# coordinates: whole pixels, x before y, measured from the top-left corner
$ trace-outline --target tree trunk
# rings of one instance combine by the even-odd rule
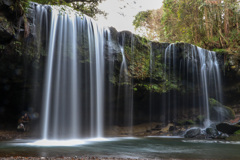
[[[198,24],[199,26],[198,22],[199,24],[198,17],[198,13],[199,15],[198,10],[198,6],[196,1],[196,9],[195,14],[196,12],[195,17],[193,20],[195,21],[194,29],[195,31],[195,45],[198,41]]]
[[[236,23],[237,33],[239,34],[240,33],[239,28],[239,18],[237,13],[236,15]]]
[[[206,32],[207,38],[208,40],[210,36],[209,35],[209,24],[208,15],[207,6],[204,6],[204,14],[205,18]],[[206,3],[207,5],[208,1],[206,0],[205,4]]]
[[[224,9],[225,7],[224,12],[225,12],[224,17],[224,32],[226,37],[228,37],[229,31],[229,15],[228,4],[227,0],[223,1],[225,2],[224,5]]]

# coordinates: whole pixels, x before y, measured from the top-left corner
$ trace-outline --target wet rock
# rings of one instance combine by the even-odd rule
[[[207,135],[211,138],[216,138],[214,137],[218,136],[218,130],[213,128],[207,128],[206,131]]]
[[[151,129],[153,130],[161,130],[162,126],[161,128],[161,124],[160,126],[159,124],[155,126],[156,127]]]
[[[162,128],[161,125],[159,125],[159,124],[154,127],[157,129],[161,129]]]
[[[170,132],[176,130],[176,127],[172,126],[170,126],[169,129]]]
[[[229,134],[233,134],[235,131],[240,130],[240,125],[233,125],[226,123],[221,123],[216,126],[216,127],[218,131]]]
[[[229,137],[229,135],[225,133],[220,133],[222,134],[219,134],[217,138],[220,139],[225,139]]]
[[[186,138],[193,138],[201,134],[201,129],[197,128],[192,129],[188,130],[184,136]]]
[[[0,38],[0,43],[5,43],[11,41],[11,38],[12,40],[15,34],[14,28],[11,22],[8,21],[6,17],[0,17],[0,34],[1,40]]]
[[[215,121],[222,122],[226,120],[234,119],[235,118],[235,114],[233,110],[230,108],[221,104],[221,103],[214,99],[210,98],[209,100],[210,108],[210,116],[212,121]]]
[[[13,0],[2,0],[2,4],[9,7],[13,5],[15,1]]]

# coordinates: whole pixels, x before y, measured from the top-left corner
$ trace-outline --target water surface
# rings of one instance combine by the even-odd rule
[[[39,156],[44,157],[71,157],[75,156],[79,157],[88,156],[109,157],[128,158],[158,158],[168,158],[191,159],[228,159],[233,160],[240,159],[240,143],[233,143],[221,141],[207,140],[189,140],[178,138],[169,138],[151,137],[146,138],[122,138],[106,139],[102,141],[89,140],[85,141],[78,141],[83,143],[76,144],[72,146],[40,146],[34,145],[34,141],[24,140],[19,140],[4,142],[0,142],[0,157],[16,156],[35,157]]]

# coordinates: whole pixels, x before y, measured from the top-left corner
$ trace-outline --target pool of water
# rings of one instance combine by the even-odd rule
[[[91,156],[104,157],[129,158],[145,158],[157,159],[164,158],[193,159],[224,159],[235,160],[240,159],[240,142],[231,142],[211,140],[189,140],[180,138],[150,137],[145,138],[121,138],[99,139],[80,140],[64,141],[61,143],[52,141],[50,142],[46,141],[24,140],[19,140],[0,142],[0,156],[3,157],[15,156],[34,157],[79,157]]]

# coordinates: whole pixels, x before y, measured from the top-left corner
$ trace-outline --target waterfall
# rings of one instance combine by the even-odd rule
[[[171,44],[165,49],[165,54],[163,59],[165,65],[164,70],[165,86],[170,85],[181,87],[182,88],[173,88],[173,90],[166,95],[165,99],[167,99],[164,105],[165,106],[163,112],[166,116],[165,123],[171,121],[175,121],[179,114],[184,111],[187,107],[191,106],[192,108],[191,114],[187,113],[190,117],[187,118],[191,119],[195,115],[204,115],[205,119],[205,127],[210,126],[211,120],[209,109],[209,97],[213,97],[220,102],[222,101],[221,79],[219,66],[215,52],[209,51],[192,45],[188,48],[184,48],[187,52],[180,55],[176,48],[176,44]],[[183,99],[179,99],[180,95],[179,89],[189,94]],[[184,107],[180,108],[180,104]]]
[[[104,101],[104,66],[104,53],[105,37],[108,31],[97,25],[91,18],[79,16],[74,12],[72,11],[68,13],[63,12],[57,7],[52,7],[50,12],[46,12],[46,6],[36,5],[36,21],[46,24],[47,28],[43,31],[38,29],[42,35],[49,34],[48,44],[44,46],[47,48],[47,56],[45,72],[44,89],[43,90],[42,133],[43,139],[65,139],[85,137],[103,137],[104,119],[103,109]],[[43,19],[44,16],[51,17],[50,24],[47,23],[48,19]],[[86,91],[86,94],[85,94],[81,91]]]
[[[42,139],[63,139],[92,138],[100,138],[105,136],[104,133],[106,126],[110,128],[115,125],[126,127],[123,135],[134,135],[134,124],[158,122],[164,124],[174,123],[181,118],[190,119],[199,115],[205,116],[205,126],[210,125],[209,98],[214,98],[222,103],[221,77],[218,63],[216,53],[188,44],[185,47],[184,52],[178,48],[177,44],[166,44],[153,47],[154,42],[146,43],[138,37],[128,32],[123,32],[119,33],[107,28],[100,27],[93,19],[78,14],[67,7],[65,12],[57,7],[34,4],[36,15],[35,19],[36,29],[36,37],[38,37],[37,53],[44,56],[45,68],[43,88],[42,113]],[[159,49],[162,50],[158,53],[154,52]],[[150,96],[145,96],[146,92]]]
[[[129,127],[128,132],[129,135],[132,135],[133,117],[133,79],[129,74],[127,60],[125,54],[125,39],[126,41],[125,33],[123,32],[120,37],[119,44],[121,50],[122,60],[120,70],[119,79],[118,94],[118,98],[119,100],[123,99],[124,101],[122,102],[118,101],[119,108],[124,108],[123,113],[122,112],[124,119],[120,121],[122,121],[122,125]],[[131,39],[131,53],[133,53],[133,52],[134,46],[133,48],[134,38],[132,34]],[[130,62],[133,63],[133,62],[134,61]],[[132,59],[133,61],[133,56]]]

